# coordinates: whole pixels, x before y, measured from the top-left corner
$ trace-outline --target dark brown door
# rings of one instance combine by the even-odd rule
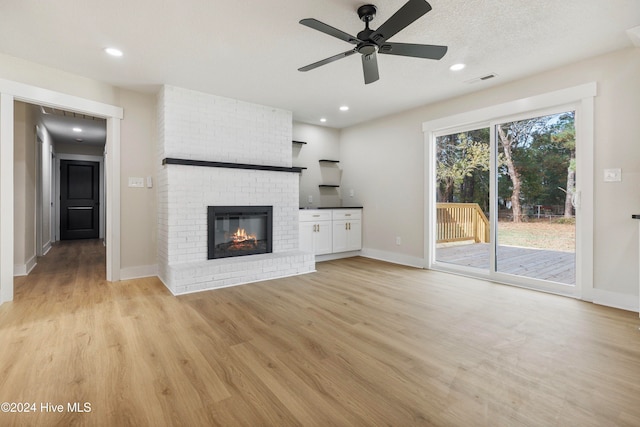
[[[99,162],[61,160],[60,207],[60,240],[85,239],[99,238]]]

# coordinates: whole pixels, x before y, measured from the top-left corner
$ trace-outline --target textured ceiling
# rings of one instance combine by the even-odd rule
[[[350,49],[352,45],[300,25],[299,19],[312,17],[354,35],[364,27],[354,10],[365,2],[350,0],[134,0],[55,0],[0,0],[0,52],[134,90],[155,91],[163,83],[290,110],[296,120],[319,124],[319,117],[327,117],[327,126],[340,128],[446,98],[482,89],[586,58],[633,45],[625,30],[640,26],[640,0],[430,0],[433,10],[393,37],[390,41],[412,43],[449,45],[449,51],[441,62],[379,54],[380,81],[364,86],[359,54],[304,73],[296,71],[300,67]],[[370,25],[375,29],[404,4],[406,0],[375,1],[379,13]],[[122,58],[109,58],[101,49],[114,45],[125,52]],[[497,77],[485,82],[470,84],[465,81],[496,72]],[[449,65],[463,61],[468,67],[457,73],[449,71]],[[352,108],[346,114],[337,110],[345,103]]]

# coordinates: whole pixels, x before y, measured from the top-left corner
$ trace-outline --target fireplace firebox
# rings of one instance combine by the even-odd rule
[[[272,253],[272,222],[273,210],[272,206],[208,206],[207,218],[208,236],[208,259],[214,259],[268,253]]]

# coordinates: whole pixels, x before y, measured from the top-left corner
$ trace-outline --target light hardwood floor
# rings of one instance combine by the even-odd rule
[[[32,402],[38,404],[38,413],[0,414],[0,425],[209,426],[412,426],[639,426],[640,422],[640,324],[637,314],[560,297],[481,281],[358,258],[318,263],[317,273],[178,297],[173,297],[155,277],[108,284],[104,279],[104,251],[99,241],[59,243],[28,277],[16,279],[16,301],[0,306],[0,402]],[[91,413],[50,413],[39,411],[42,403],[62,404],[90,402]]]

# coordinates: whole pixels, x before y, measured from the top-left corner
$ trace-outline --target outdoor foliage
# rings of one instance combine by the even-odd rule
[[[496,125],[496,142],[498,146],[498,197],[501,208],[509,211],[514,222],[518,222],[528,215],[536,214],[538,210],[548,210],[553,207],[569,219],[573,214],[571,199],[575,190],[575,142],[574,111]],[[437,202],[477,203],[488,214],[489,186],[489,129],[485,128],[437,137]]]
[[[438,137],[437,156],[438,160],[436,173],[438,185],[438,202],[481,202],[480,206],[484,208],[489,190],[489,164],[490,160],[489,137],[489,132],[487,128]]]

